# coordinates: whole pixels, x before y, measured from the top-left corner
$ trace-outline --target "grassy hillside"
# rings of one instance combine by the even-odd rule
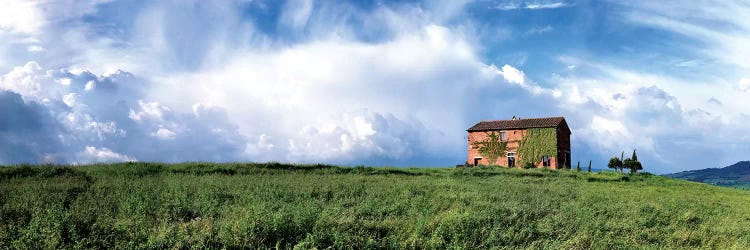
[[[571,171],[502,169],[413,169],[345,168],[322,165],[243,164],[185,164],[171,165],[136,163],[71,167],[18,167],[0,168],[0,248],[134,248],[328,248],[485,248],[489,247],[572,248],[726,248],[749,249],[750,243],[750,192],[644,174],[631,176],[608,172],[588,174]]]

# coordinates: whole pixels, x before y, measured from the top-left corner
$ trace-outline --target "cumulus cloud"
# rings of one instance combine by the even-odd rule
[[[126,161],[130,160],[167,161],[207,160],[224,161],[244,159],[241,154],[244,150],[243,136],[237,133],[236,126],[231,123],[220,108],[202,108],[192,112],[176,112],[157,101],[146,100],[144,94],[150,85],[145,79],[138,78],[128,72],[120,71],[106,75],[95,75],[87,71],[55,70],[43,70],[38,63],[30,62],[23,66],[15,68],[0,78],[3,108],[9,111],[3,113],[2,137],[7,141],[3,146],[8,147],[0,157],[2,163],[36,162],[51,161],[65,163],[82,163],[106,161]]]
[[[38,33],[41,25],[44,23],[44,17],[41,12],[37,7],[35,1],[11,0],[3,1],[3,8],[0,8],[0,32],[10,32],[30,34]]]
[[[375,10],[364,25],[380,25],[393,39],[376,43],[361,40],[361,35],[327,36],[308,42],[278,47],[236,48],[221,61],[213,62],[203,55],[215,55],[214,47],[232,45],[224,36],[212,41],[201,40],[182,49],[167,28],[189,19],[164,20],[162,5],[140,15],[137,23],[144,22],[144,27],[164,27],[137,31],[132,42],[152,45],[146,48],[165,58],[172,58],[185,51],[190,51],[185,57],[202,63],[201,69],[167,74],[148,81],[125,71],[111,71],[97,75],[84,68],[73,70],[44,70],[33,62],[8,73],[1,84],[29,99],[47,103],[62,128],[77,134],[65,138],[65,142],[78,147],[77,153],[89,146],[142,160],[174,161],[189,160],[272,160],[302,162],[369,163],[377,164],[418,162],[427,163],[448,158],[453,162],[462,159],[464,131],[480,113],[466,114],[466,110],[493,102],[489,97],[480,99],[470,105],[461,99],[464,93],[524,96],[525,87],[532,86],[523,78],[523,72],[508,65],[501,70],[479,61],[470,40],[448,27],[423,21],[414,22],[404,19],[418,9],[411,7],[396,11],[385,7]],[[303,27],[306,19],[320,16],[310,12],[314,7],[298,9],[289,7],[283,14],[292,29]],[[201,11],[226,11],[221,8],[207,6],[199,10],[197,16],[208,15]],[[441,19],[451,11],[436,7],[441,14],[431,16]],[[227,27],[234,19],[225,19],[215,27]],[[330,21],[315,19],[313,26]],[[511,116],[510,111],[499,111],[504,116]],[[319,11],[334,11],[323,6]],[[142,40],[146,37],[160,38],[156,40]]]
[[[525,85],[525,77],[524,73],[517,69],[509,65],[504,65],[502,68],[502,74],[505,79],[509,82],[521,85]]]
[[[585,75],[581,73],[572,73],[566,76],[557,76],[556,81],[560,84],[559,88],[567,90],[561,99],[561,107],[568,111],[570,123],[574,124],[574,147],[604,154],[614,155],[624,150],[638,149],[645,161],[651,163],[650,170],[657,172],[667,172],[690,169],[696,166],[706,166],[728,164],[743,159],[741,151],[750,149],[745,145],[748,137],[740,136],[750,132],[743,124],[747,118],[742,116],[742,112],[735,112],[732,107],[737,107],[733,100],[741,97],[731,91],[718,89],[714,86],[703,86],[698,83],[690,83],[691,87],[702,91],[702,96],[708,94],[720,96],[720,98],[705,99],[692,97],[693,92],[683,92],[685,81],[661,76],[635,72],[614,66],[588,62],[584,60],[573,60],[568,58],[562,61],[568,63],[577,63],[586,72],[597,72],[593,75]],[[699,154],[698,158],[685,156]],[[574,112],[578,110],[585,110],[585,112]],[[599,160],[606,161],[606,157]]]
[[[91,146],[86,146],[85,149],[77,154],[76,163],[84,164],[95,163],[106,163],[117,162],[132,161],[136,161],[136,159],[125,155],[119,154],[107,148],[98,148]]]
[[[0,164],[19,163],[31,163],[48,161],[53,162],[60,156],[62,144],[57,136],[62,132],[60,126],[54,122],[54,120],[43,106],[38,103],[31,101],[24,101],[22,97],[17,93],[0,88],[0,107],[2,107],[2,112],[0,112],[0,142]]]
[[[695,167],[697,163],[712,167],[736,158],[746,147],[748,130],[736,124],[749,121],[741,91],[744,80],[723,82],[719,86],[692,82],[688,89],[681,79],[641,73],[587,59],[562,59],[563,73],[546,75],[526,70],[523,62],[488,63],[478,20],[463,21],[466,1],[437,1],[425,3],[383,3],[368,7],[342,2],[291,1],[285,4],[254,1],[129,2],[125,1],[36,1],[24,7],[38,14],[36,24],[0,18],[0,57],[0,69],[7,73],[0,78],[3,112],[0,116],[0,136],[11,143],[0,145],[0,162],[88,162],[137,160],[150,161],[259,161],[324,162],[349,164],[448,165],[465,161],[465,129],[478,120],[541,116],[565,115],[573,128],[574,157],[604,160],[612,154],[635,147],[655,172]],[[705,30],[662,22],[649,10],[630,14],[650,14],[641,23],[695,36],[703,41],[720,43],[713,51],[733,51],[742,39],[734,33],[723,36],[705,35]],[[512,2],[498,8],[509,10],[541,10],[573,6],[565,2]],[[550,32],[551,26],[533,28],[527,35]],[[707,105],[705,96],[714,96],[723,105]],[[721,62],[738,62],[724,52]],[[700,159],[681,157],[694,154],[708,155]],[[672,15],[661,3],[654,8]]]
[[[555,98],[559,98],[562,94],[560,90],[558,89],[545,88],[540,86],[534,82],[528,80],[524,72],[510,65],[505,64],[502,68],[498,69],[495,65],[484,65],[482,69],[482,73],[486,75],[493,76],[497,75],[502,77],[506,82],[517,85],[535,95],[545,94],[550,95]]]
[[[175,138],[176,134],[176,133],[168,129],[164,128],[159,128],[156,132],[152,133],[152,136],[155,136],[161,139],[171,139]]]
[[[529,85],[524,79],[523,72],[508,65],[502,69],[481,63],[467,41],[444,26],[429,25],[413,33],[404,34],[387,43],[373,44],[357,41],[337,39],[327,39],[273,51],[250,51],[238,54],[220,67],[170,78],[151,95],[166,94],[158,98],[173,106],[185,106],[185,101],[207,103],[226,108],[232,120],[236,121],[242,134],[255,139],[247,144],[249,158],[303,162],[321,161],[343,163],[355,163],[389,160],[406,162],[450,155],[456,156],[462,154],[464,130],[472,123],[465,117],[481,115],[467,113],[472,107],[462,98],[465,93],[482,93],[483,89],[506,94],[499,90],[506,89],[521,96],[528,95],[522,88]],[[490,98],[479,100],[478,105],[493,102]],[[504,116],[511,116],[511,112],[506,110]],[[172,100],[169,96],[181,97]]]

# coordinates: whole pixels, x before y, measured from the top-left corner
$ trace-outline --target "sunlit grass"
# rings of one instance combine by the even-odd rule
[[[589,173],[571,171],[506,169],[496,168],[453,169],[339,167],[323,165],[185,163],[181,164],[122,163],[118,164],[69,167],[57,166],[17,166],[0,168],[0,248],[203,248],[487,248],[491,247],[572,248],[750,248],[750,192],[671,179],[647,174],[625,175],[611,172]]]

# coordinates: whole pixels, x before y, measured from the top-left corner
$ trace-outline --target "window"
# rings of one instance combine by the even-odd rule
[[[501,141],[505,141],[507,140],[506,131],[502,131],[500,132],[501,140]]]
[[[551,165],[551,157],[549,156],[543,156],[542,158],[543,166],[546,167],[550,167]]]
[[[516,153],[514,152],[508,152],[507,155],[508,163],[508,167],[515,167],[515,159]]]

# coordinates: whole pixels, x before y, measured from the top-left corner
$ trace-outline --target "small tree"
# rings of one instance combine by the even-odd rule
[[[634,150],[631,158],[627,159],[623,162],[623,167],[629,169],[631,173],[635,174],[638,170],[642,170],[643,168],[642,164],[639,162],[637,157],[636,150]]]
[[[613,169],[616,171],[623,165],[622,161],[620,159],[616,157],[612,157],[609,161],[608,166],[608,168]]]
[[[620,168],[625,169],[629,169],[632,164],[632,160],[630,158],[626,158],[626,159],[622,161],[622,167]]]
[[[620,162],[620,166],[619,164],[618,169],[621,173],[622,172],[624,165],[624,151],[622,151],[621,153]]]
[[[580,172],[581,170],[580,165],[580,161],[578,161],[577,164],[576,171]]]
[[[591,172],[592,161],[590,160],[587,170],[587,172],[591,173],[589,172]]]
[[[634,174],[637,173],[638,170],[642,170],[643,168],[640,162],[632,160],[633,159],[626,159],[625,164],[624,162],[624,167],[630,170],[630,173]]]

